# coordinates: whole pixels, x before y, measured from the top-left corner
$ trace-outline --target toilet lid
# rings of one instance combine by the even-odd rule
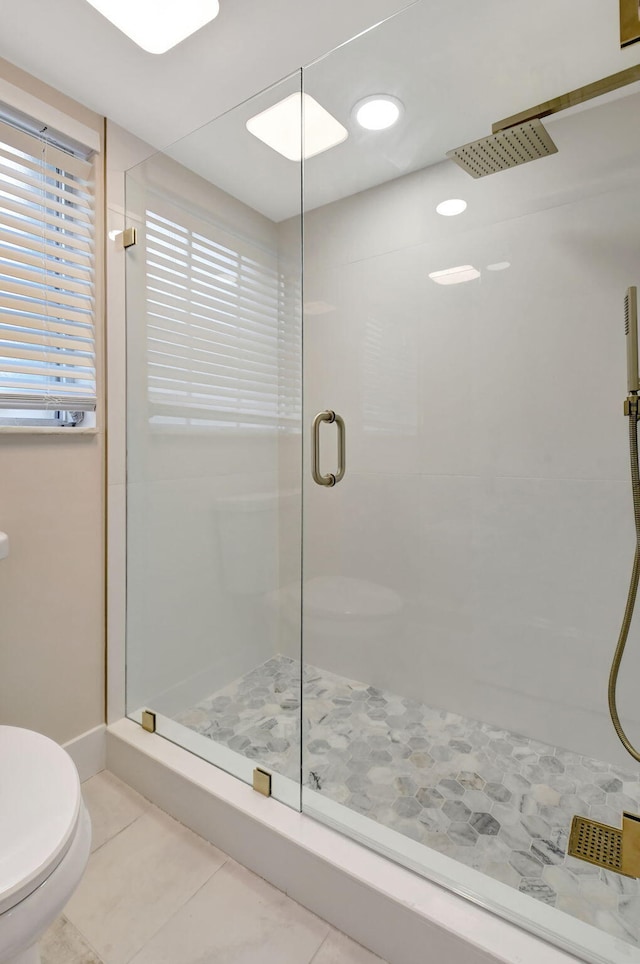
[[[0,726],[0,915],[35,890],[53,871],[64,856],[72,841],[79,816],[81,796],[78,774],[71,757],[57,744],[40,734],[16,727]]]

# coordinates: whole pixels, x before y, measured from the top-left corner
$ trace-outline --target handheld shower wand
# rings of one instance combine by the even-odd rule
[[[627,354],[627,371],[628,393],[638,393],[640,389],[638,358],[638,332],[637,287],[629,287],[626,294],[624,303],[625,315],[625,330]]]
[[[637,287],[629,287],[625,299],[625,330],[627,353],[627,372],[628,394],[624,404],[624,413],[629,419],[629,435],[631,476],[636,542],[632,571],[627,600],[621,628],[610,672],[608,688],[608,701],[610,714],[616,734],[627,751],[636,761],[640,762],[640,752],[631,743],[624,732],[618,715],[616,693],[619,672],[627,641],[634,610],[640,577],[640,471],[638,451],[638,430],[640,381],[638,359],[638,328]]]

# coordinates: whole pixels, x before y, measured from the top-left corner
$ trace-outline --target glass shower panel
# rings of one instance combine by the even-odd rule
[[[139,722],[145,709],[156,714],[157,732],[251,783],[255,766],[271,772],[273,796],[300,808],[300,618],[299,613],[300,553],[301,337],[300,160],[277,153],[247,129],[247,121],[285,99],[300,141],[300,77],[299,72],[132,169],[126,179],[127,224],[137,228],[137,244],[127,250],[128,484],[127,713]]]
[[[628,471],[623,306],[626,288],[640,282],[640,95],[631,87],[544,120],[558,153],[476,180],[445,156],[450,150],[490,134],[493,122],[638,62],[639,53],[604,44],[603,10],[576,25],[572,0],[545,0],[525,23],[520,4],[462,2],[454,7],[419,3],[303,70],[303,88],[349,131],[341,145],[305,160],[303,691],[303,810],[592,961],[640,961],[640,889],[637,881],[566,854],[574,814],[620,828],[622,811],[640,812],[640,769],[618,744],[607,714],[607,676],[625,600],[634,536]],[[640,731],[636,684],[640,667],[640,638],[636,627],[621,682],[622,714],[637,743]],[[366,130],[357,121],[357,104],[372,94],[391,94],[403,107],[395,126]],[[346,473],[335,485],[317,484],[338,471],[339,426],[330,413],[341,416],[346,426]],[[313,420],[319,413],[319,460],[313,480]],[[441,201],[465,201],[456,217],[436,212]]]

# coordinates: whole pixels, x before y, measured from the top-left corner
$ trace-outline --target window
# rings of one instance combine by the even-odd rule
[[[79,425],[87,412],[96,410],[95,337],[95,294],[94,177],[92,161],[51,141],[46,130],[37,135],[0,120],[0,425]]]
[[[147,393],[150,423],[177,426],[274,428],[284,430],[298,430],[301,404],[299,283],[294,271],[286,272],[276,251],[235,234],[160,197],[155,204],[149,198],[145,218],[145,261],[147,344]]]

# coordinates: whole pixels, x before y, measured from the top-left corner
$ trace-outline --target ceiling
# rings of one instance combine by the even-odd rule
[[[424,0],[407,6],[406,0],[322,0],[221,0],[220,17],[168,53],[158,57],[143,52],[108,23],[84,0],[3,0],[0,54],[153,144],[168,151],[176,159],[276,222],[298,213],[300,205],[300,166],[280,156],[246,132],[245,120],[297,89],[296,77],[258,95],[259,91],[303,65],[323,56],[305,72],[304,87],[348,128],[350,137],[342,144],[305,164],[305,206],[316,207],[443,160],[447,150],[488,134],[493,121],[640,62],[640,44],[619,50],[619,0],[538,0],[534,8],[523,0]],[[406,108],[401,122],[391,130],[378,133],[359,131],[352,120],[352,106],[366,94],[382,92],[399,96]],[[401,10],[405,12],[323,57],[325,53],[372,24]]]
[[[221,0],[219,17],[170,51],[159,56],[144,52],[97,12],[86,0],[0,0],[0,56],[6,59],[129,130],[159,149],[173,142],[277,80],[323,54],[367,27],[407,6],[408,0],[237,0]],[[176,2],[180,0],[158,0],[158,4]]]
[[[576,20],[576,0],[538,0],[534,18],[529,5],[508,0],[456,0],[455,4],[422,1],[329,54],[304,71],[304,88],[350,130],[348,140],[304,163],[305,210],[311,209],[444,160],[447,150],[487,135],[495,121],[640,62],[640,45],[620,51],[618,0],[580,0],[581,18]],[[273,90],[264,92],[171,147],[170,155],[275,221],[296,215],[300,208],[300,166],[282,157],[246,132],[246,120],[296,89],[297,79],[291,79]],[[383,92],[397,96],[406,107],[401,122],[386,132],[365,132],[353,120],[353,105],[367,94]],[[458,171],[464,186],[469,177]]]

